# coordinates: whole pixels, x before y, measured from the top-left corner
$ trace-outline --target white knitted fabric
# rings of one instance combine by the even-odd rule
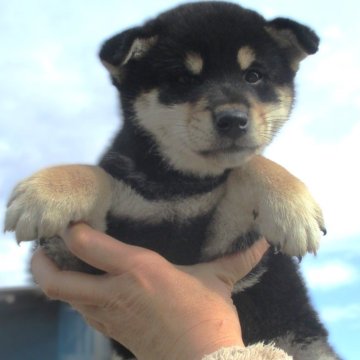
[[[237,346],[225,348],[223,348],[211,354],[205,356],[200,360],[291,360],[294,358],[286,354],[282,349],[276,348],[273,344],[265,345],[262,343],[257,343],[257,344],[249,346],[245,348]]]

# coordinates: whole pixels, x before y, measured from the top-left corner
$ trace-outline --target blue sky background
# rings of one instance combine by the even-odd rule
[[[171,0],[93,1],[77,0],[62,2],[52,0],[10,1],[0,0],[0,222],[3,222],[6,200],[17,181],[45,166],[64,163],[95,162],[119,125],[115,91],[97,58],[97,50],[104,39],[125,28],[135,25],[180,2]],[[301,266],[314,303],[329,330],[332,343],[345,359],[358,360],[360,356],[358,345],[360,337],[360,226],[358,205],[360,201],[360,177],[358,169],[360,149],[360,48],[358,38],[360,34],[360,3],[356,0],[349,0],[339,3],[325,1],[243,0],[241,4],[259,11],[269,19],[278,16],[287,16],[312,26],[322,38],[320,52],[304,61],[298,76],[298,90],[297,103],[291,120],[267,151],[266,155],[283,165],[306,182],[323,207],[328,230],[317,257],[307,256]],[[26,271],[30,244],[17,247],[12,234],[0,234],[0,286],[21,286],[28,282]]]

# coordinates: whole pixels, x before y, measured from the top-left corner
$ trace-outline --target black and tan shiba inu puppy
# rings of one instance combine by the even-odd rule
[[[108,40],[101,49],[100,58],[110,73],[113,83],[119,91],[123,116],[123,126],[98,166],[73,165],[46,169],[21,182],[15,189],[9,201],[5,229],[16,231],[17,241],[38,239],[61,268],[92,270],[69,254],[60,239],[53,240],[70,222],[81,220],[123,241],[155,250],[175,264],[192,264],[246,248],[262,235],[273,245],[273,249],[253,272],[237,285],[232,298],[240,313],[244,340],[248,344],[260,341],[273,342],[298,359],[337,359],[327,342],[327,334],[310,303],[296,264],[290,256],[304,256],[307,252],[316,253],[324,226],[321,211],[304,184],[278,165],[263,157],[261,153],[288,119],[294,100],[294,78],[301,60],[317,51],[319,39],[310,28],[283,17],[268,22],[260,15],[234,4],[219,2],[200,2],[181,6],[164,13],[140,27],[132,28]]]

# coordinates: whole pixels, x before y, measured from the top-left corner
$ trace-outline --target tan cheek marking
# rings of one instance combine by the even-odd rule
[[[185,61],[185,65],[188,70],[193,74],[195,75],[199,75],[201,72],[203,68],[203,60],[199,54],[198,53],[190,52],[186,55]]]
[[[279,99],[277,102],[269,103],[262,103],[255,99],[250,99],[251,107],[251,116],[255,123],[255,125],[258,130],[262,129],[260,136],[266,135],[266,141],[270,142],[272,138],[288,119],[291,110],[293,99],[293,93],[291,88],[285,87],[281,87],[276,90]]]
[[[203,98],[202,98],[190,106],[189,107],[189,111],[188,122],[189,124],[203,121],[207,121],[212,118],[211,117],[211,113],[208,109],[209,104],[207,99]]]
[[[284,105],[282,106],[290,109],[288,110],[290,110],[293,103],[294,94],[293,90],[290,87],[284,86],[283,87],[279,87],[277,90],[277,94],[279,97],[280,102]]]
[[[151,90],[153,91],[142,93],[135,102],[134,106],[137,116],[137,120],[141,126],[153,133],[157,138],[169,136],[170,133],[182,126],[189,117],[190,105],[187,103],[171,106],[167,106],[159,102],[158,95],[159,95],[157,90]]]
[[[259,135],[259,127],[263,127],[265,125],[266,121],[266,110],[262,103],[260,103],[254,100],[250,101],[251,105],[250,110],[250,116],[252,120],[254,123],[256,131],[256,135]]]
[[[237,60],[241,69],[244,70],[245,70],[250,67],[250,65],[254,62],[256,58],[254,50],[248,46],[244,46],[238,51]]]
[[[285,86],[283,87],[277,87],[276,92],[278,97],[278,101],[265,107],[266,114],[269,118],[273,119],[272,124],[275,131],[281,127],[288,118],[290,113],[293,101],[293,92],[291,88]]]

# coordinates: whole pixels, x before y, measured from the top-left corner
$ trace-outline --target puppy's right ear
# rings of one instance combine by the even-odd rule
[[[137,27],[125,31],[111,38],[104,43],[100,51],[99,56],[103,64],[114,78],[120,80],[122,68],[129,62],[134,59],[139,59],[145,55],[152,46],[156,43],[157,37],[155,36],[149,36],[145,35],[142,27]]]
[[[286,49],[292,66],[295,71],[297,70],[300,62],[309,55],[315,54],[318,50],[320,40],[316,33],[310,28],[295,21],[285,18],[277,18],[268,22],[265,28],[272,38],[279,44],[281,48]]]

